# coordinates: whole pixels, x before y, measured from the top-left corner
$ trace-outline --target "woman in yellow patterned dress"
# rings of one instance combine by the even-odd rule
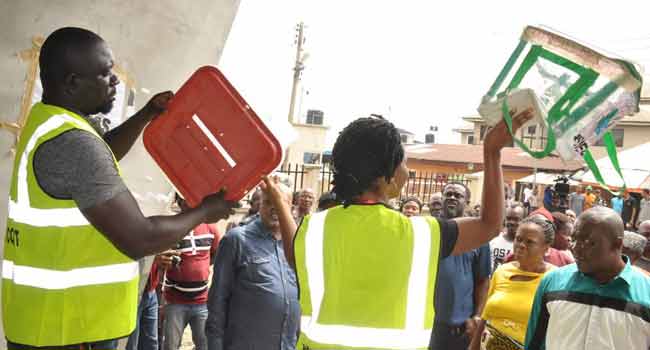
[[[553,242],[555,229],[550,221],[541,215],[535,215],[522,220],[515,237],[514,246],[514,261],[501,265],[494,273],[491,279],[486,303],[482,315],[482,320],[470,346],[471,350],[485,349],[490,350],[499,350],[522,349],[527,328],[528,320],[536,290],[544,274],[556,267],[544,261],[544,254]]]

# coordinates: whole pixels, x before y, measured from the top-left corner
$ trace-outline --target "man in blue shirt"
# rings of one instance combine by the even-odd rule
[[[457,256],[450,256],[441,260],[439,265],[437,286],[435,296],[435,318],[429,348],[433,350],[443,349],[447,350],[467,350],[481,312],[488,291],[491,260],[489,245],[485,244],[479,248]],[[448,183],[443,190],[443,217],[449,219],[464,216],[465,207],[471,196],[469,189],[461,183]]]
[[[578,215],[582,213],[584,206],[585,199],[585,195],[582,191],[581,187],[579,186],[578,186],[575,191],[570,194],[569,195],[569,208]]]
[[[611,204],[612,208],[617,214],[622,215],[623,205],[623,200],[620,195],[621,194],[618,194],[611,199]]]
[[[563,350],[650,349],[650,280],[631,266],[629,258],[622,255],[624,228],[622,218],[611,209],[603,207],[595,207],[583,213],[577,220],[573,238],[576,264],[572,264],[548,273],[540,283],[534,301],[527,329],[526,350]]]
[[[553,188],[551,185],[547,185],[544,191],[543,205],[547,210],[552,211],[553,209],[552,201],[553,197]]]
[[[259,217],[245,225],[233,228],[221,240],[216,258],[212,284],[208,298],[208,318],[206,322],[206,332],[209,350],[256,349],[294,350],[297,340],[297,335],[300,310],[295,273],[286,260],[281,239],[280,227],[277,214],[270,197],[266,193],[262,193],[262,200],[259,210]],[[284,188],[287,205],[291,204],[291,192]]]

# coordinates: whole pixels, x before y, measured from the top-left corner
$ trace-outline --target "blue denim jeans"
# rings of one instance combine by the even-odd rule
[[[143,293],[142,298],[138,306],[136,324],[136,328],[133,333],[129,336],[125,350],[158,350],[158,302],[156,292],[155,290],[150,292],[146,291]]]
[[[164,306],[163,343],[163,350],[178,350],[181,344],[183,333],[188,323],[191,327],[193,342],[196,350],[207,350],[207,339],[205,333],[205,325],[208,314],[207,304],[169,304]]]

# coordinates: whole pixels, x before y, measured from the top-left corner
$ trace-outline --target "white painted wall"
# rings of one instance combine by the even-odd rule
[[[0,0],[0,107],[0,121],[15,122],[19,116],[21,100],[24,93],[27,70],[27,65],[18,58],[17,52],[31,48],[32,37],[37,36],[45,37],[55,29],[65,26],[79,26],[95,31],[107,41],[113,50],[117,63],[126,70],[135,81],[137,90],[136,107],[141,107],[152,96],[141,91],[143,87],[153,93],[165,90],[176,90],[198,66],[218,63],[239,5],[240,0],[205,0],[177,1],[173,0],[143,1],[113,0],[109,1],[89,0]],[[139,142],[121,164],[124,176],[129,186],[141,200],[141,205],[145,214],[155,214],[165,210],[165,204],[157,197],[170,191],[170,187],[162,177],[160,172]],[[13,144],[13,135],[5,130],[0,130],[0,228],[4,238],[7,209],[7,196],[14,156],[8,152]],[[0,329],[0,350],[5,348],[4,336]]]

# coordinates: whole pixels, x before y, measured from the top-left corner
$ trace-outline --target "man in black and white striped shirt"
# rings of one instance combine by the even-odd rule
[[[163,349],[168,350],[178,350],[184,330],[189,323],[192,330],[192,337],[196,350],[207,350],[207,340],[205,334],[205,324],[208,314],[207,306],[208,292],[208,282],[210,274],[210,267],[214,261],[218,244],[222,236],[212,224],[201,224],[188,233],[177,245],[176,250],[179,254],[180,260],[165,271],[165,275],[163,288],[165,301],[163,330],[164,334]],[[176,201],[182,211],[188,208],[183,200],[177,194]]]

